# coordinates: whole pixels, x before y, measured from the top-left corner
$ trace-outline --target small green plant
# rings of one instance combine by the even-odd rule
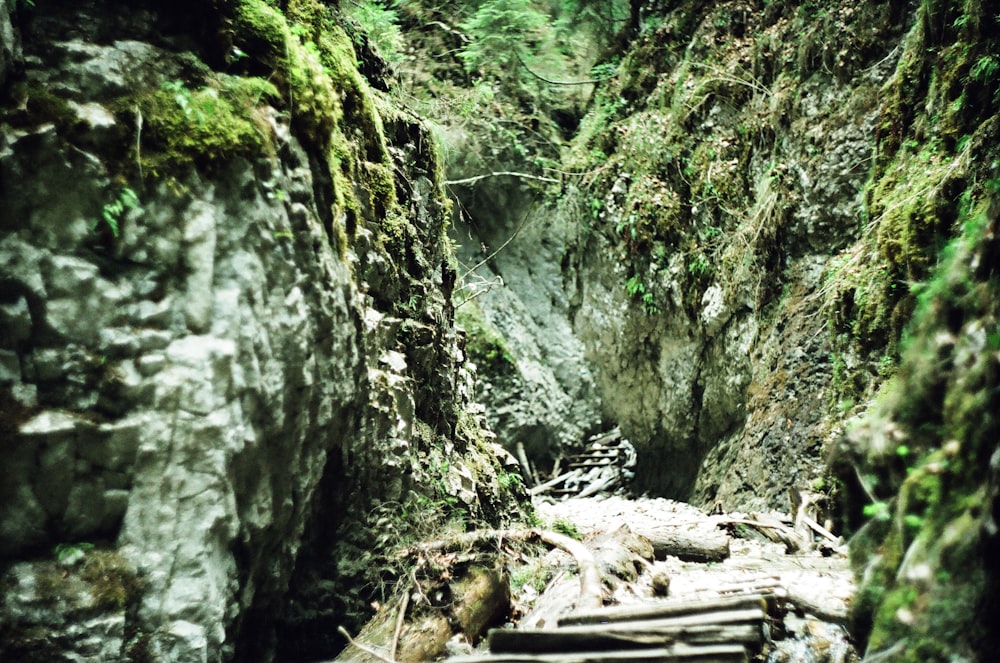
[[[633,298],[640,296],[646,292],[645,286],[637,275],[632,275],[626,282],[626,290],[629,296]]]
[[[576,540],[582,540],[582,535],[574,523],[566,519],[557,519],[552,525],[552,530],[556,532],[570,537]]]
[[[992,80],[1000,69],[1000,60],[994,55],[987,55],[979,58],[971,68],[969,75],[972,80],[983,83],[987,83]]]
[[[63,563],[71,560],[76,561],[83,558],[87,552],[94,549],[94,545],[86,542],[78,543],[61,543],[56,545],[53,551],[58,562]]]
[[[891,516],[890,507],[888,503],[884,501],[879,501],[866,505],[863,509],[863,516],[879,521],[885,521],[889,520]]]
[[[135,192],[130,188],[126,186],[121,188],[119,192],[113,201],[103,206],[101,218],[93,224],[92,229],[97,230],[100,226],[102,222],[108,227],[113,237],[118,238],[120,233],[120,225],[124,215],[128,210],[138,208],[139,206],[139,199]]]
[[[523,487],[523,480],[520,474],[512,472],[500,472],[498,475],[498,483],[501,490],[506,491],[514,490],[519,492]]]
[[[617,73],[618,65],[611,63],[602,63],[592,67],[590,71],[590,76],[596,80],[604,80],[614,77]]]
[[[196,119],[199,124],[204,122],[205,118],[204,114],[200,108],[195,104],[192,91],[180,80],[172,80],[161,83],[161,89],[173,95],[173,99],[181,109],[186,117]]]
[[[405,45],[403,36],[398,24],[398,16],[396,10],[385,8],[387,4],[391,5],[396,3],[383,2],[379,0],[363,0],[345,4],[345,10],[348,16],[359,24],[383,57],[390,63],[396,63],[402,60]]]
[[[687,264],[688,271],[692,276],[699,277],[708,273],[711,268],[711,264],[707,258],[703,254],[699,253],[690,258]]]
[[[644,312],[648,315],[655,315],[659,313],[659,309],[656,305],[654,294],[648,289],[637,275],[634,275],[626,281],[626,290],[630,298],[641,301]]]
[[[550,570],[541,560],[535,559],[525,565],[516,567],[511,573],[510,585],[513,592],[519,592],[522,588],[530,586],[538,595],[544,592],[551,574]]]

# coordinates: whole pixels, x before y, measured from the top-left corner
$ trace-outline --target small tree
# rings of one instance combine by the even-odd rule
[[[462,24],[463,29],[472,39],[458,54],[468,69],[490,68],[499,73],[501,80],[508,84],[516,84],[521,76],[522,65],[527,65],[533,60],[534,52],[532,46],[540,41],[548,24],[547,16],[535,8],[530,0],[488,0],[481,5],[470,19]]]

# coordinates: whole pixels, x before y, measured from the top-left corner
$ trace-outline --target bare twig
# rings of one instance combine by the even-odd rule
[[[395,660],[399,640],[404,622],[410,596],[409,590],[403,594],[398,613],[393,638],[390,647],[390,658]]]
[[[470,275],[493,258],[515,239],[526,223],[530,212],[530,210],[523,218],[515,230],[508,239],[504,241],[502,245],[463,274],[458,278],[461,283]]]
[[[342,626],[338,626],[338,632],[348,640],[349,644],[366,653],[377,658],[386,663],[397,663],[394,659],[386,656],[373,649],[359,643],[351,637],[348,631]]]
[[[905,643],[901,641],[888,648],[881,651],[872,653],[866,652],[866,654],[861,663],[875,663],[879,661],[891,659],[905,647]]]
[[[139,105],[135,104],[134,109],[136,120],[136,154],[139,178],[141,180],[143,180],[143,172],[141,160],[141,135],[143,123],[143,117]]]
[[[494,171],[489,173],[457,180],[447,180],[443,182],[446,185],[470,184],[490,177],[505,176],[509,176],[552,183],[560,183],[561,180],[514,171]]]
[[[600,608],[603,604],[603,599],[601,575],[598,565],[591,551],[580,542],[565,535],[545,530],[534,530],[541,540],[570,554],[576,562],[580,576],[580,601],[575,608],[584,610]]]
[[[520,64],[526,71],[534,77],[546,83],[554,85],[569,86],[595,84],[602,82],[611,77],[600,79],[592,79],[576,81],[558,81],[550,79],[535,72],[526,64],[519,54],[515,51],[514,53]]]
[[[880,501],[873,493],[871,489],[868,486],[862,475],[860,470],[857,465],[852,463],[852,467],[859,484],[872,504],[876,503]]]

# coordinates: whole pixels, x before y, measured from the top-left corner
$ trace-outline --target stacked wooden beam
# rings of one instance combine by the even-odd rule
[[[608,432],[591,437],[583,450],[559,462],[554,469],[552,478],[532,488],[530,492],[534,495],[546,494],[557,497],[585,497],[603,491],[609,491],[627,484],[634,475],[633,469],[636,462],[635,450],[629,441],[622,436],[620,429],[616,428]]]
[[[506,663],[589,662],[598,663],[650,661],[685,663],[745,663],[763,647],[769,608],[774,611],[774,598],[763,595],[723,597],[681,602],[663,602],[637,607],[618,607],[575,613],[559,620],[557,628],[524,630],[494,629],[489,632],[488,640],[490,653],[486,655],[448,659],[453,663]]]

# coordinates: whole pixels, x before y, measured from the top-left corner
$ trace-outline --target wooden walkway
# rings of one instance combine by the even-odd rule
[[[560,619],[555,629],[492,629],[488,635],[490,654],[448,658],[449,663],[550,663],[600,663],[653,661],[675,663],[746,663],[761,651],[773,620],[777,618],[780,604],[774,595],[757,594],[692,601],[667,601],[641,606],[614,607],[575,613]]]

